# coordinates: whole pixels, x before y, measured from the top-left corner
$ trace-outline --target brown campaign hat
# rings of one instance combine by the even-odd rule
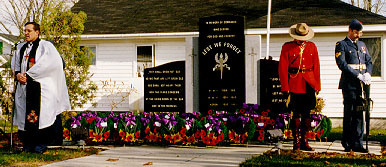
[[[305,23],[299,23],[292,25],[289,30],[289,33],[291,37],[298,40],[305,41],[310,39],[313,38],[314,34],[314,31]]]

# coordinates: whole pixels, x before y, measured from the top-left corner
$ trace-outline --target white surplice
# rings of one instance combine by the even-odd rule
[[[44,40],[41,40],[36,51],[35,60],[35,65],[25,72],[35,81],[40,83],[41,87],[40,117],[39,120],[39,129],[42,129],[51,126],[54,122],[58,114],[71,109],[64,71],[63,70],[63,65],[62,60],[58,52],[52,43]],[[17,125],[19,130],[24,130],[26,114],[26,94],[22,84],[18,83],[15,96],[15,115],[14,124]],[[26,67],[21,67],[20,62],[20,50],[25,43],[18,44],[16,56],[13,56],[11,65],[14,72],[17,71],[21,71]],[[26,49],[25,53],[22,53],[24,57],[28,50]],[[28,63],[21,63],[25,66]]]

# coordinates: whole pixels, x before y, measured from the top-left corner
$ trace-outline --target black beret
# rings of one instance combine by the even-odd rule
[[[358,30],[359,31],[363,29],[362,23],[356,19],[353,19],[350,24],[349,27],[351,30]]]

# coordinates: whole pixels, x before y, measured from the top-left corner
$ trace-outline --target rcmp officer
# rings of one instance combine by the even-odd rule
[[[285,43],[282,47],[279,63],[279,75],[281,86],[281,90],[285,96],[288,96],[289,108],[293,111],[293,116],[291,121],[294,140],[293,150],[296,151],[300,150],[313,151],[314,149],[309,146],[307,135],[311,128],[311,123],[310,110],[315,108],[316,102],[316,94],[321,90],[320,75],[320,66],[317,48],[315,44],[309,41],[314,35],[313,30],[304,23],[298,23],[290,27],[289,34],[295,40]]]
[[[362,35],[362,23],[355,19],[350,23],[347,37],[343,40],[336,43],[335,54],[335,58],[338,68],[342,71],[338,89],[342,89],[344,109],[343,126],[343,132],[342,145],[345,149],[346,152],[352,151],[361,152],[367,152],[369,151],[363,148],[363,134],[364,130],[363,115],[363,111],[357,111],[355,106],[357,99],[359,99],[362,93],[362,89],[361,82],[367,85],[371,84],[372,61],[364,42],[358,40]]]

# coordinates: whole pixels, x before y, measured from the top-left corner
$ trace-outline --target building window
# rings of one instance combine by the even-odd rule
[[[369,52],[370,57],[371,55],[373,65],[372,76],[380,77],[381,75],[381,38],[379,37],[374,37],[372,38],[361,38],[360,40],[364,42]]]
[[[0,55],[3,54],[3,42],[0,42]]]
[[[91,65],[96,65],[96,56],[97,58],[96,50],[96,46],[87,46],[90,50],[92,53],[93,54],[90,53],[86,54],[90,57],[92,57],[91,60],[91,62],[92,60]],[[86,46],[80,46],[81,50],[82,49]]]
[[[153,56],[154,58],[153,46],[137,46],[137,76],[140,77],[144,77],[144,69],[153,67],[154,65]]]

